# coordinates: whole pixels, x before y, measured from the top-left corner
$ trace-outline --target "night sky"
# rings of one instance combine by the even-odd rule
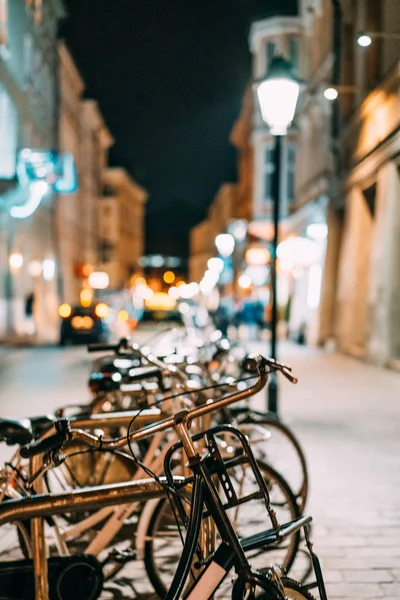
[[[188,229],[201,220],[221,183],[236,180],[236,155],[228,140],[231,128],[240,111],[242,96],[251,74],[247,37],[252,18],[296,3],[292,0],[66,0],[70,18],[63,24],[62,33],[86,82],[86,96],[96,99],[116,142],[110,154],[110,165],[123,166],[150,194],[147,210],[147,251],[186,256]]]

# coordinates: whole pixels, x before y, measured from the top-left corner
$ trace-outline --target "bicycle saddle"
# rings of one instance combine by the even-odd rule
[[[14,419],[0,418],[0,442],[3,441],[8,445],[25,445],[31,442],[31,441],[47,431],[53,426],[55,419],[52,415],[46,415],[37,417],[21,419]]]

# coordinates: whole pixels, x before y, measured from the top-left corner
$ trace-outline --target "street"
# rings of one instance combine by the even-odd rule
[[[304,446],[310,469],[310,499],[306,512],[314,517],[313,536],[316,552],[322,559],[329,598],[400,598],[400,471],[399,467],[400,445],[400,375],[394,371],[383,370],[347,357],[289,344],[281,344],[280,358],[292,366],[300,384],[294,386],[285,381],[281,382],[281,416],[294,430]],[[91,358],[83,348],[7,348],[3,346],[0,351],[1,390],[0,388],[1,415],[17,417],[44,414],[63,404],[83,402],[87,399],[86,380]],[[253,342],[250,349],[266,353],[262,342]],[[253,400],[258,409],[264,405],[265,395]],[[2,461],[10,455],[10,449],[1,446]],[[140,577],[140,570],[134,567],[134,578]],[[123,573],[129,579],[128,566]]]

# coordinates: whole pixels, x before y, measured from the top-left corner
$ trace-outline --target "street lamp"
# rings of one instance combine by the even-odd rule
[[[271,288],[272,304],[271,327],[271,343],[270,354],[272,358],[277,359],[277,336],[278,314],[277,283],[277,255],[280,208],[280,196],[281,138],[285,135],[293,120],[300,91],[300,81],[293,75],[291,63],[281,56],[275,56],[272,60],[268,71],[263,80],[257,83],[257,94],[263,120],[269,128],[271,133],[275,138],[275,145],[274,152],[275,166],[273,188],[274,207],[273,212],[274,235],[271,251]],[[278,388],[276,374],[271,373],[268,389],[268,410],[278,415]]]

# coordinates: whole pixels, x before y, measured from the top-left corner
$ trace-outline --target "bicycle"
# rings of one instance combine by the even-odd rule
[[[312,560],[316,577],[314,586],[318,588],[321,600],[326,600],[326,594],[318,559],[313,550],[308,534],[309,517],[302,517],[293,522],[280,526],[270,505],[268,492],[246,438],[238,430],[230,429],[231,435],[237,435],[242,444],[244,452],[250,463],[262,494],[265,499],[267,511],[272,523],[272,528],[246,540],[239,540],[227,516],[209,465],[209,453],[204,456],[199,454],[189,431],[190,424],[195,419],[208,414],[217,407],[222,408],[249,396],[249,390],[243,390],[225,398],[181,412],[128,435],[131,443],[144,439],[153,434],[171,428],[175,429],[189,462],[189,467],[193,473],[190,512],[187,522],[187,533],[180,561],[166,600],[174,600],[181,596],[196,556],[198,566],[203,567],[200,577],[196,577],[185,598],[200,600],[211,598],[232,567],[236,571],[237,578],[232,590],[232,598],[253,598],[259,588],[263,597],[273,600],[312,598],[308,590],[311,586],[303,587],[281,577],[275,569],[269,568],[262,573],[253,573],[246,556],[246,549],[276,544],[303,527],[305,534],[306,544]],[[129,493],[132,498],[134,489],[149,495],[164,491],[179,504],[179,492],[183,484],[172,476],[171,465],[166,456],[165,464],[167,479],[166,485],[159,478],[91,490],[74,491],[67,494],[30,498],[23,500],[11,500],[0,506],[0,524],[9,520],[34,519],[32,530],[35,537],[34,550],[34,564],[36,591],[36,600],[47,600],[47,576],[45,572],[47,565],[44,554],[43,515],[60,513],[71,507],[80,508],[94,505],[101,500],[108,501],[112,494],[118,503],[126,501]],[[118,449],[124,446],[126,439],[105,440],[83,431],[70,429],[67,422],[61,421],[56,434],[27,446],[21,453],[26,457],[33,457],[34,466],[40,467],[42,453],[50,451],[55,455],[74,438],[94,448]],[[223,541],[217,550],[210,555],[204,555],[203,564],[199,564],[199,552],[198,541],[203,515],[203,503],[208,515],[212,518]],[[246,370],[258,373],[258,379],[251,392],[261,390],[266,384],[270,370],[279,370],[290,380],[296,381],[285,366],[258,356],[251,356],[246,363]],[[219,456],[213,455],[214,465],[224,468]],[[228,479],[221,476],[225,491],[229,488]]]

